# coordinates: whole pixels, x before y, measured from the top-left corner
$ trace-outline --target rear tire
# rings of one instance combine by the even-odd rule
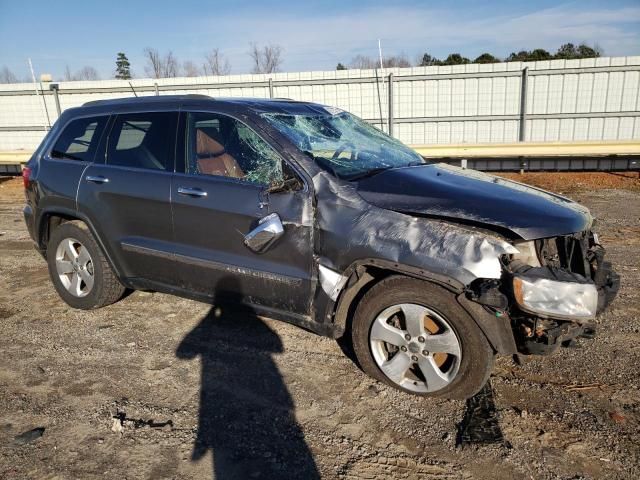
[[[493,366],[494,352],[484,335],[474,321],[458,303],[453,293],[434,284],[402,276],[393,276],[385,279],[371,288],[363,297],[357,307],[352,326],[352,340],[355,353],[362,369],[372,377],[399,389],[419,396],[464,399],[471,397],[481,389],[489,378]]]
[[[125,291],[125,287],[121,284],[85,223],[76,220],[63,223],[52,231],[47,248],[47,260],[50,277],[59,296],[71,307],[84,310],[99,308],[113,303],[120,299]]]

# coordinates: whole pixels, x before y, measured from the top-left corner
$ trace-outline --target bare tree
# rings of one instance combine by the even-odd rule
[[[364,55],[357,55],[353,57],[349,65],[352,69],[374,69],[379,66],[375,59]]]
[[[65,71],[63,77],[64,81],[83,81],[99,80],[100,76],[95,68],[90,66],[85,66],[73,74],[68,65],[65,65]]]
[[[262,56],[260,48],[256,43],[250,43],[250,48],[249,55],[251,58],[254,65],[252,69],[253,73],[262,73]]]
[[[3,66],[0,70],[0,83],[18,83],[18,80],[14,73],[6,66]]]
[[[401,55],[396,55],[383,58],[383,64],[385,68],[407,68],[412,66],[410,62],[405,54],[399,54]]]
[[[90,66],[85,66],[77,72],[76,72],[74,80],[88,80],[86,81],[95,80],[99,80],[100,77],[96,69]]]
[[[144,55],[147,61],[147,65],[145,67],[145,72],[150,76],[154,78],[164,78],[177,77],[179,74],[178,60],[171,51],[170,51],[162,57],[156,49],[148,48],[144,48]]]
[[[375,69],[380,68],[380,64],[379,59],[363,55],[356,55],[349,64],[351,68],[358,69]],[[404,68],[411,67],[411,63],[405,55],[401,54],[402,55],[396,55],[383,57],[383,68]]]
[[[183,69],[183,75],[187,77],[196,77],[200,75],[201,74],[200,70],[196,64],[192,61],[188,60],[183,63],[182,71]]]
[[[272,44],[261,47],[255,43],[251,43],[249,54],[253,62],[253,66],[252,73],[273,73],[278,72],[283,61],[282,57],[283,49],[281,46]]]
[[[283,47],[276,45],[270,45],[263,48],[263,69],[265,73],[273,73],[278,72],[283,61],[281,56],[283,52]]]
[[[203,68],[205,75],[219,76],[222,75],[227,75],[231,72],[231,67],[229,62],[220,52],[218,48],[214,48],[209,52],[205,56],[205,61]]]
[[[178,60],[170,50],[165,56],[165,77],[177,77],[180,73],[179,69]]]
[[[65,68],[64,76],[63,77],[64,81],[71,81],[75,80],[73,75],[68,65],[66,65]]]
[[[148,64],[145,68],[145,72],[150,76],[156,78],[160,78],[162,75],[162,69],[160,55],[156,49],[148,48],[144,48],[144,55],[146,58]]]

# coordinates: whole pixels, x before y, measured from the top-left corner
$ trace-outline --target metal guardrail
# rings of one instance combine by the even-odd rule
[[[531,157],[509,158],[471,158],[467,159],[453,158],[428,158],[432,162],[436,161],[458,166],[466,161],[466,168],[483,171],[498,172],[571,172],[640,172],[640,156],[615,156],[613,157],[581,157],[577,158],[567,157]]]
[[[0,164],[0,176],[7,176],[20,175],[22,170],[22,165],[20,164]]]
[[[32,152],[22,151],[15,151],[13,152],[0,152],[0,175],[20,175],[22,170],[22,165],[28,161],[32,154]]]
[[[582,142],[534,142],[512,143],[462,144],[412,145],[412,147],[425,158],[434,157],[470,158],[539,157],[564,157],[568,156],[577,157],[594,157],[619,155],[632,156],[640,156],[640,141],[586,141]]]
[[[551,172],[582,171],[640,171],[640,142],[530,142],[505,144],[447,145],[435,145],[413,146],[416,151],[429,161],[440,161],[451,164],[459,165],[462,160],[466,161],[467,168],[485,171],[547,171]]]

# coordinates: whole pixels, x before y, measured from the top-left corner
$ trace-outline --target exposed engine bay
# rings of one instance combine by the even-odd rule
[[[605,249],[599,244],[597,234],[588,231],[575,234],[515,243],[519,253],[502,256],[503,274],[501,280],[479,280],[471,284],[467,293],[468,297],[492,310],[496,316],[509,315],[519,352],[526,354],[549,354],[561,346],[573,346],[577,338],[593,338],[596,329],[592,322],[595,318],[614,298],[619,287],[619,277],[612,271],[610,263],[605,261]]]

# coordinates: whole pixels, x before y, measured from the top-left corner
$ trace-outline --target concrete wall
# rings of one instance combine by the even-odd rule
[[[373,70],[358,70],[162,79],[138,79],[131,82],[138,95],[155,95],[156,85],[160,94],[204,94],[216,97],[282,97],[339,106],[387,130],[389,73],[393,73],[393,135],[408,144],[502,143],[519,141],[522,121],[525,141],[640,140],[640,56],[576,60],[562,60],[387,69],[381,74]],[[53,95],[46,85],[43,97],[37,95],[33,84],[0,85],[0,150],[34,149],[45,133],[45,126],[57,119]],[[59,82],[59,98],[62,109],[81,105],[87,101],[133,95],[129,82],[114,80],[87,82]],[[526,110],[521,112],[523,71],[527,67]],[[43,105],[44,96],[48,117]]]

